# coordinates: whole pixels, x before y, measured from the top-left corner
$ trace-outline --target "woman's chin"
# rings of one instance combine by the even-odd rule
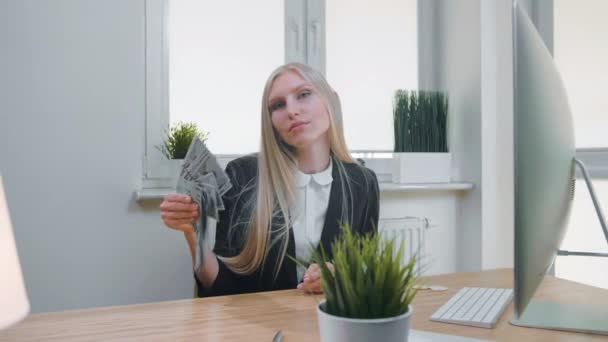
[[[306,140],[302,140],[300,141],[296,141],[290,144],[294,149],[299,150],[305,150],[315,147],[319,148],[318,147],[320,146],[316,146],[316,141]]]
[[[289,145],[296,149],[307,149],[313,146],[318,144],[323,146],[327,140],[323,135],[318,136],[309,132],[302,132],[298,134],[295,134],[289,137],[291,139],[285,139],[288,145]]]
[[[296,149],[304,149],[311,145],[311,141],[310,141],[307,139],[295,139],[288,142],[288,144],[292,147]]]

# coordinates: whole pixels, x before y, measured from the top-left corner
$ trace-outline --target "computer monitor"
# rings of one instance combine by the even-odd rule
[[[574,194],[575,174],[575,146],[573,121],[565,89],[553,59],[532,22],[524,10],[514,1],[513,11],[514,103],[514,183],[515,189],[514,316],[511,321],[514,325],[603,334],[608,334],[608,308],[594,307],[590,304],[580,305],[568,305],[531,298],[555,259],[566,231],[571,203]],[[598,212],[601,221],[603,216]]]

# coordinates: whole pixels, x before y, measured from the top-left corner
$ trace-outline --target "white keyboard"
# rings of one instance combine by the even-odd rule
[[[473,326],[487,328],[493,328],[500,317],[512,299],[513,293],[513,289],[491,288],[474,288],[464,287],[457,293],[445,304],[436,311],[430,318],[433,321]]]

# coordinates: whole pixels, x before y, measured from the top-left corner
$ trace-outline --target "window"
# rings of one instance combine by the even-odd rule
[[[608,23],[603,18],[602,14],[608,11],[608,3],[603,0],[588,0],[582,1],[554,0],[554,56],[565,85],[574,119],[576,144],[579,149],[578,155],[587,165],[592,175],[596,193],[605,211],[608,207],[608,180],[598,178],[605,178],[608,165],[608,134],[604,133],[608,125],[608,97],[604,94],[608,84],[608,46],[603,43],[608,35]],[[608,252],[608,245],[604,236],[584,180],[578,179],[568,230],[561,249],[576,251]],[[579,281],[608,289],[608,273],[599,271],[608,269],[608,258],[567,256],[556,259],[556,276]]]
[[[170,104],[171,121],[194,121],[211,131],[209,148],[219,154],[237,154],[257,151],[259,141],[259,109],[264,81],[271,70],[286,60],[303,60],[326,72],[329,81],[338,90],[343,102],[347,140],[351,148],[357,150],[392,150],[392,112],[392,95],[397,88],[413,88],[417,85],[416,12],[416,0],[381,0],[370,6],[369,1],[291,1],[291,6],[285,6],[284,0],[265,0],[262,7],[259,2],[236,0],[221,2],[204,2],[189,0],[169,0]],[[305,44],[307,52],[301,59],[294,50]],[[285,52],[284,40],[293,52]]]
[[[284,0],[245,1],[241,0],[208,1],[186,0],[169,0],[169,85],[170,102],[169,109],[171,122],[182,121],[197,122],[200,128],[210,132],[208,146],[215,154],[245,154],[259,150],[260,109],[263,86],[270,72],[285,61]]]
[[[392,95],[397,88],[415,88],[417,84],[417,0],[381,0],[372,4],[367,1],[281,0],[265,0],[259,1],[235,0],[216,2],[188,0],[146,0],[146,57],[147,71],[145,166],[144,182],[158,188],[169,181],[160,181],[167,176],[167,163],[155,147],[161,143],[163,134],[172,122],[193,121],[210,134],[208,144],[214,154],[235,156],[259,150],[259,121],[262,89],[267,76],[276,67],[288,61],[305,62],[326,73],[328,80],[339,93],[343,104],[346,137],[351,149],[367,151],[392,150]]]
[[[342,101],[346,140],[350,148],[356,150],[393,150],[394,143],[393,139],[392,104],[394,91],[398,89],[416,89],[418,84],[417,61],[417,0],[377,0],[372,3],[367,0],[333,0],[326,2],[326,57],[327,79],[339,94]]]

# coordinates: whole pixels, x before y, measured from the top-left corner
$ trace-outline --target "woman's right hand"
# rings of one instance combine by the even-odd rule
[[[167,227],[185,232],[192,232],[194,228],[193,224],[199,216],[199,212],[198,205],[192,201],[191,197],[183,194],[167,194],[164,198],[160,206],[162,220]]]

